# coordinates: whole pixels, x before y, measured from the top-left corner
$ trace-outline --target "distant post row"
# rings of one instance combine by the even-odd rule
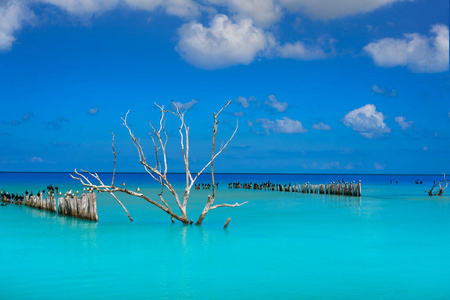
[[[35,195],[26,191],[25,195],[11,194],[2,190],[0,195],[2,204],[3,206],[8,204],[19,205],[23,205],[42,210],[53,212],[58,215],[67,216],[94,221],[98,221],[96,194],[91,189],[79,195],[77,191],[75,196],[71,191],[67,192],[63,195],[59,192],[59,197],[55,197],[55,193],[56,189],[51,188],[47,193],[43,189],[42,193],[39,192]],[[44,194],[48,195],[45,199]]]
[[[291,184],[291,183],[282,185],[280,184],[274,184],[269,181],[265,182],[259,184],[250,182],[251,183],[232,182],[228,184],[228,189],[243,189],[264,190],[296,193],[313,194],[336,195],[348,196],[361,197],[361,182],[359,179],[358,183],[354,182],[332,182],[328,184],[312,184],[308,183],[300,184]]]

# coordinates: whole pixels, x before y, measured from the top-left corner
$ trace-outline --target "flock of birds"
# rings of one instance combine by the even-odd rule
[[[7,192],[3,189],[1,190],[0,195],[0,199],[2,202],[6,202],[22,204],[26,196],[35,196],[39,197],[45,195],[45,194],[49,195],[53,195],[57,194],[60,198],[63,194],[56,185],[54,188],[52,185],[48,185],[46,190],[38,190],[36,194],[33,193],[33,191],[28,192],[28,190],[25,190],[24,194],[16,194]],[[74,196],[79,194],[79,191],[74,192],[70,190],[66,192],[65,191],[64,196],[70,196],[74,197]],[[83,192],[92,192],[96,189],[92,188],[83,188]],[[6,206],[8,203],[0,203],[0,206]],[[139,187],[137,190],[139,191]]]

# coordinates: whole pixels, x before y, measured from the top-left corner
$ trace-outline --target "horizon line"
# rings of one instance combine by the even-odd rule
[[[294,173],[266,172],[215,172],[215,174],[220,175],[226,175],[230,174],[241,175],[377,175],[381,176],[386,175],[393,175],[410,176],[414,175],[437,176],[442,176],[442,174],[422,173]],[[74,173],[73,171],[67,172],[69,171],[0,171],[0,174],[11,173],[44,173],[65,174]],[[149,174],[146,172],[115,172],[115,174]],[[185,175],[185,172],[168,172],[167,174],[172,175],[181,174]],[[111,174],[114,172],[107,172],[101,171],[99,172],[95,172],[93,173],[106,174]],[[212,174],[209,172],[204,172],[201,174]],[[192,172],[193,175],[198,173]]]

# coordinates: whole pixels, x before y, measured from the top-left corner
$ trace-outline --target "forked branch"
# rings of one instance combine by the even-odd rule
[[[210,210],[222,207],[238,207],[248,202],[231,204],[226,203],[213,205],[216,195],[216,185],[214,175],[214,160],[223,152],[234,137],[238,129],[238,122],[236,122],[236,128],[225,144],[222,144],[216,153],[216,136],[219,122],[218,118],[220,114],[232,101],[228,101],[218,112],[213,114],[214,121],[211,158],[209,162],[193,177],[190,171],[189,164],[189,128],[185,122],[185,111],[181,111],[179,106],[173,102],[176,111],[165,110],[164,106],[155,104],[159,109],[161,113],[158,128],[149,122],[152,129],[152,140],[154,148],[155,160],[155,166],[150,165],[148,162],[140,141],[134,134],[127,121],[129,110],[122,120],[124,125],[127,129],[132,142],[138,153],[139,161],[149,175],[161,185],[161,191],[158,195],[160,201],[156,201],[139,192],[139,188],[136,192],[129,189],[115,186],[114,182],[115,178],[117,157],[114,145],[114,133],[112,133],[112,149],[114,160],[112,180],[110,185],[106,185],[97,174],[85,171],[79,172],[75,169],[75,175],[69,175],[74,179],[79,181],[84,186],[102,193],[109,193],[122,207],[131,221],[133,220],[130,215],[127,209],[114,193],[118,192],[141,198],[159,208],[171,216],[172,222],[175,218],[185,224],[190,222],[187,215],[187,205],[190,192],[196,181],[203,172],[211,165],[212,195],[209,195],[204,209],[197,222],[200,226],[204,217]],[[167,112],[176,116],[180,122],[179,132],[183,161],[185,166],[186,180],[186,184],[182,203],[174,188],[167,178],[168,170],[166,151],[168,136],[165,129],[165,124],[166,120],[165,115]],[[178,207],[180,210],[180,214],[175,214],[170,206],[163,196],[163,192],[165,188],[172,194]]]
[[[432,188],[428,191],[424,191],[427,192],[429,196],[441,196],[444,192],[445,189],[449,186],[450,182],[450,180],[448,180],[447,181],[446,176],[444,172],[443,175],[444,179],[434,184]],[[444,185],[445,183],[445,187]]]

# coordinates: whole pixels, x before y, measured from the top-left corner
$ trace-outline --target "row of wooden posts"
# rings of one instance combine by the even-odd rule
[[[229,183],[229,189],[244,189],[263,190],[287,192],[297,193],[312,194],[337,195],[361,197],[361,181],[355,182],[332,182],[328,184],[312,184],[308,183],[300,184],[293,184],[295,185],[287,184],[283,185],[279,184],[273,184],[269,182],[259,184],[255,183],[242,183],[238,182],[234,183]]]
[[[10,203],[16,205],[23,205],[42,210],[53,212],[58,215],[67,216],[95,221],[98,221],[97,206],[97,200],[95,192],[87,192],[80,195],[75,195],[69,192],[68,192],[63,196],[55,197],[55,195],[51,193],[47,194],[47,198],[44,198],[43,194],[35,195],[30,195],[10,197],[8,193],[2,193],[1,200],[4,203]]]

